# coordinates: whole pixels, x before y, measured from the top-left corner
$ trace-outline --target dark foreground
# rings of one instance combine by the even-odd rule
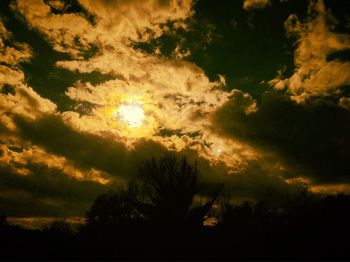
[[[261,259],[278,260],[286,259],[299,260],[350,260],[349,244],[350,230],[350,197],[346,195],[329,196],[315,202],[309,202],[301,198],[288,208],[282,211],[267,207],[262,203],[255,204],[227,205],[225,210],[216,226],[211,227],[192,224],[174,225],[169,224],[155,225],[140,221],[120,224],[88,224],[82,227],[77,231],[72,231],[68,224],[59,221],[41,230],[28,230],[2,222],[0,232],[1,238],[0,253],[1,259],[12,260],[24,259],[39,260],[93,260],[110,259],[133,260],[173,260],[217,260],[228,259],[251,260]]]

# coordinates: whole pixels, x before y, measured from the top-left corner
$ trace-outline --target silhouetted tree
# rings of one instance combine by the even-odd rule
[[[217,190],[211,197],[207,197],[208,201],[194,206],[194,196],[198,193],[197,182],[199,171],[196,164],[192,165],[184,158],[179,161],[172,155],[167,155],[158,159],[153,158],[142,163],[139,168],[139,171],[135,179],[129,182],[127,189],[120,189],[115,192],[111,191],[97,197],[86,215],[87,223],[91,225],[97,224],[106,225],[126,224],[141,220],[143,219],[149,223],[156,225],[168,224],[177,225],[192,224],[202,225],[205,216],[212,206],[219,193]]]
[[[56,220],[49,224],[46,224],[43,229],[43,232],[51,234],[72,235],[74,231],[71,224],[63,220]]]
[[[137,207],[148,219],[151,223],[158,224],[171,224],[175,225],[186,224],[198,224],[202,225],[205,215],[209,211],[218,195],[218,192],[205,203],[193,208],[194,196],[198,193],[197,186],[197,182],[199,171],[196,164],[190,165],[185,157],[179,161],[172,155],[167,155],[158,159],[153,158],[144,162],[141,166],[137,177],[139,183],[135,185],[141,186],[141,190],[145,195],[145,200],[134,202]]]
[[[0,214],[0,227],[3,227],[8,225],[8,223],[7,216],[3,214]]]
[[[142,216],[135,207],[131,200],[135,198],[131,190],[131,186],[129,186],[127,190],[121,188],[116,191],[110,191],[104,194],[98,196],[94,201],[90,209],[86,215],[88,225],[104,225],[129,224],[136,221],[140,220]]]
[[[242,227],[242,225],[251,225],[253,220],[253,208],[251,203],[247,201],[246,201],[239,205],[235,205],[231,203],[224,203],[223,208],[223,212],[221,220],[223,224],[228,225],[232,225],[238,227]]]

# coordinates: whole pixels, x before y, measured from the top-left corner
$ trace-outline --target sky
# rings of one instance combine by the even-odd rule
[[[11,217],[25,220],[42,217],[79,217],[84,215],[97,195],[124,185],[133,177],[142,161],[153,156],[158,157],[170,152],[180,157],[185,156],[199,164],[201,182],[210,185],[222,184],[232,199],[266,200],[278,203],[306,184],[313,193],[350,192],[350,17],[347,0],[236,0],[232,1],[192,0],[4,0],[0,3],[0,211]]]

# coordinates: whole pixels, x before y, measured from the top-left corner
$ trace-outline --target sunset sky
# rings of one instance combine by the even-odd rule
[[[306,183],[314,193],[350,192],[350,18],[347,0],[234,0],[228,1],[196,0],[0,0],[0,211],[11,217],[30,219],[34,217],[82,217],[97,195],[125,184],[135,173],[143,160],[169,152],[197,161],[201,172],[200,181],[210,184],[223,184],[225,191],[234,199],[264,199],[279,202]]]

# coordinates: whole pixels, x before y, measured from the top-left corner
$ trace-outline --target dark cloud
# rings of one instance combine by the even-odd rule
[[[154,141],[147,139],[139,139],[132,144],[132,148],[127,148],[126,144],[122,141],[118,142],[118,138],[109,134],[97,135],[78,131],[67,125],[59,116],[51,115],[46,115],[36,120],[29,120],[19,116],[15,116],[14,120],[18,129],[18,134],[22,139],[27,140],[34,144],[42,147],[48,152],[55,155],[62,156],[71,161],[79,168],[85,169],[93,168],[104,171],[112,176],[127,178],[135,174],[139,163],[150,157],[158,157],[169,152],[164,146]]]
[[[63,156],[72,161],[80,167],[85,168],[96,168],[112,174],[122,175],[125,168],[126,152],[126,147],[123,143],[117,142],[112,138],[101,137],[101,136],[76,131],[72,128],[65,124],[59,116],[51,115],[47,115],[35,121],[28,120],[19,116],[15,117],[15,121],[19,131],[19,135],[23,138],[29,140],[33,143],[41,146],[51,153],[58,155]]]
[[[262,200],[275,206],[283,205],[299,190],[305,185],[302,183],[287,183],[285,179],[286,178],[293,175],[288,171],[280,168],[280,164],[276,164],[276,158],[269,157],[256,161],[252,161],[247,167],[247,168],[238,174],[230,175],[226,184],[225,190],[233,199],[244,200],[248,199],[257,201]]]
[[[106,187],[96,182],[90,181],[78,180],[65,174],[60,170],[41,165],[30,163],[26,167],[33,173],[24,176],[16,174],[4,165],[0,163],[0,208],[1,212],[5,212],[8,216],[24,217],[41,216],[54,216],[58,217],[71,216],[82,216],[89,207],[94,198],[102,192],[105,192]]]
[[[133,150],[128,150],[124,143],[115,141],[114,137],[104,137],[76,131],[64,123],[59,116],[46,115],[36,120],[29,120],[19,116],[13,117],[18,129],[18,135],[26,145],[28,140],[32,144],[43,148],[50,154],[64,157],[76,168],[83,173],[93,169],[105,171],[110,182],[106,185],[86,179],[78,179],[64,172],[64,168],[58,164],[54,167],[49,167],[44,161],[40,162],[16,163],[10,166],[4,162],[0,162],[0,210],[11,216],[61,216],[82,216],[97,195],[110,189],[114,189],[120,186],[137,172],[138,164],[151,156],[159,156],[167,152],[164,147],[154,142],[142,139],[136,142]],[[24,168],[30,172],[26,175],[20,175],[14,172],[13,166],[17,169]],[[33,151],[33,159],[37,160],[38,156]],[[17,152],[18,150],[11,147],[11,151]]]
[[[41,166],[37,164],[30,164],[26,166],[32,173],[26,176],[21,176],[2,169],[1,183],[3,192],[12,192],[12,194],[3,196],[1,208],[16,216],[21,214],[25,216],[70,216],[83,215],[83,210],[87,209],[91,201],[98,193],[118,186],[118,177],[130,178],[136,173],[140,163],[149,157],[162,155],[168,151],[164,146],[146,139],[140,139],[133,145],[133,149],[127,149],[123,142],[117,142],[113,137],[93,135],[75,130],[63,122],[60,116],[46,115],[36,120],[28,120],[18,116],[14,118],[20,137],[42,147],[48,152],[68,159],[76,166],[83,170],[94,168],[108,172],[111,176],[112,181],[107,187],[91,181],[80,181],[68,176],[58,169]],[[234,99],[235,105],[227,104],[218,112],[215,120],[221,123],[217,129],[225,135],[238,137],[260,147],[264,146],[268,150],[281,152],[307,164],[305,159],[291,155],[304,146],[305,138],[299,136],[298,129],[306,126],[310,119],[323,117],[327,109],[321,110],[318,114],[316,109],[308,109],[304,106],[297,105],[274,93],[265,94],[263,101],[258,112],[246,115],[245,109],[253,103],[252,99],[241,92],[237,92]],[[191,162],[197,161],[201,172],[200,182],[205,184],[214,186],[220,184],[224,185],[225,192],[238,201],[245,199],[263,199],[276,203],[283,202],[301,186],[286,183],[285,178],[295,176],[289,172],[280,168],[279,158],[273,157],[267,157],[257,160],[251,161],[243,171],[233,174],[227,174],[227,166],[223,163],[212,164],[206,159],[198,156],[197,151],[187,149],[177,153],[178,157],[187,155]],[[286,145],[277,141],[284,141],[288,139],[294,140],[295,148],[287,143]],[[22,210],[21,206],[31,204],[34,208]],[[209,188],[204,188],[201,192],[205,195]],[[321,119],[311,120],[320,125]],[[293,131],[290,125],[294,120],[295,126]],[[283,116],[288,111],[288,117]],[[344,119],[338,116],[340,122]],[[284,151],[280,149],[287,146]],[[336,113],[340,109],[336,107]],[[310,115],[305,116],[307,111]],[[227,121],[229,116],[231,120]]]
[[[233,99],[224,106],[215,114],[213,127],[216,131],[224,135],[229,136],[236,137],[257,147],[267,152],[271,151],[280,155],[285,161],[293,166],[302,166],[307,174],[311,176],[317,182],[350,182],[350,169],[348,164],[350,161],[350,112],[334,103],[324,99],[320,100],[310,101],[306,104],[298,104],[288,98],[288,96],[275,92],[266,92],[263,96],[257,112],[248,114],[241,110],[239,105],[235,104]]]
[[[350,49],[347,49],[338,51],[332,53],[327,56],[327,61],[337,60],[342,62],[346,62],[350,61]]]
[[[146,139],[141,139],[136,142],[131,150],[127,149],[123,143],[117,142],[112,137],[103,137],[77,131],[68,126],[57,116],[49,115],[36,120],[27,120],[20,117],[14,119],[19,130],[19,134],[22,138],[42,147],[50,153],[56,155],[63,156],[71,161],[78,167],[82,169],[94,168],[105,171],[111,175],[112,183],[106,186],[98,185],[94,182],[78,181],[63,174],[58,175],[59,170],[42,170],[36,165],[34,174],[23,177],[16,175],[5,176],[4,188],[12,188],[8,185],[17,185],[16,190],[28,190],[39,199],[55,195],[57,201],[63,205],[77,194],[80,196],[75,201],[82,200],[84,208],[91,199],[86,193],[90,191],[93,184],[95,188],[90,193],[95,196],[95,192],[118,186],[118,177],[130,178],[135,175],[139,166],[144,160],[153,157],[158,157],[170,152],[164,146]],[[211,164],[207,159],[198,156],[198,151],[186,149],[174,154],[180,157],[187,156],[192,163],[197,162],[201,173],[199,182],[214,186],[220,184],[224,185],[225,191],[230,193],[236,199],[256,198],[273,188],[275,193],[270,193],[272,199],[278,199],[282,193],[287,196],[294,187],[287,185],[281,177],[281,173],[275,170],[266,169],[265,164],[259,161],[250,163],[247,169],[237,174],[227,175],[227,166],[223,163]],[[57,207],[51,207],[52,212],[58,212]],[[202,189],[203,194],[208,193],[207,189]],[[60,210],[67,215],[69,210]],[[65,186],[70,182],[72,186]],[[40,212],[45,212],[43,207]]]

